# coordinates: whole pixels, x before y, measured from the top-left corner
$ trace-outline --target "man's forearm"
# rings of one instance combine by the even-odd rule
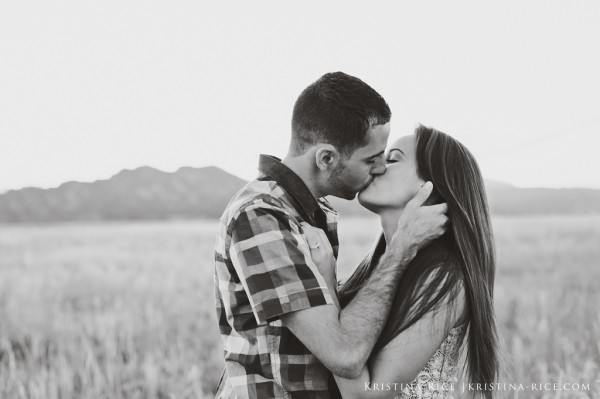
[[[417,249],[404,245],[395,245],[396,249],[390,246],[363,287],[359,291],[354,298],[340,313],[340,323],[347,333],[347,337],[355,348],[360,364],[356,366],[362,368],[368,357],[388,318],[390,308],[398,287],[400,278],[415,255]]]

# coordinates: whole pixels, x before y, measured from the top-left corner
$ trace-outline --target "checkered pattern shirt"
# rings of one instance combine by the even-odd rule
[[[285,314],[311,307],[334,303],[324,279],[311,259],[310,250],[299,225],[303,221],[324,229],[331,243],[336,257],[338,249],[337,228],[337,214],[327,201],[315,199],[299,177],[274,157],[261,154],[258,179],[249,183],[231,200],[222,217],[215,249],[215,272],[214,277],[218,322],[224,346],[225,368],[217,393],[217,398],[316,398],[331,398],[329,391],[330,373],[318,360],[282,323],[280,317]]]

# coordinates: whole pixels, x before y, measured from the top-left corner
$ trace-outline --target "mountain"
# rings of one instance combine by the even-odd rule
[[[173,218],[215,218],[220,216],[228,200],[247,182],[216,167],[197,168],[183,167],[173,173],[168,173],[149,167],[141,167],[134,170],[124,170],[107,180],[101,180],[90,183],[68,182],[52,189],[28,188],[10,191],[0,196],[0,222],[42,222],[88,220],[158,219]]]
[[[68,182],[51,189],[29,188],[8,191],[0,196],[0,223],[114,220],[166,219],[173,218],[216,218],[220,216],[231,197],[247,182],[216,167],[195,168],[184,167],[171,174],[149,167],[141,167],[134,170],[124,170],[107,180],[100,180],[90,183]],[[502,215],[581,214],[600,213],[600,190],[576,189],[518,188],[504,183],[486,181],[491,213]],[[347,201],[336,198],[328,198],[342,215],[370,215],[355,201]]]
[[[564,215],[587,214],[600,214],[600,190],[575,188],[569,189],[529,188],[518,188],[505,183],[487,180],[485,182],[489,205],[491,213],[497,215],[523,216],[528,215]],[[369,214],[355,201],[347,201],[336,198],[329,198],[330,202],[343,214]]]
[[[486,181],[486,187],[488,195],[491,214],[508,215],[536,215],[559,214],[600,214],[600,190],[576,188],[566,189],[536,188],[518,188],[502,183],[491,184]]]

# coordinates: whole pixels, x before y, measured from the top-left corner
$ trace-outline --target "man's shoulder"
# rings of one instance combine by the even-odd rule
[[[288,214],[288,210],[283,197],[285,193],[274,180],[267,180],[257,179],[251,181],[238,192],[231,200],[227,206],[221,218],[221,224],[229,225],[234,221],[238,219],[240,215],[251,210],[262,209],[272,212]]]

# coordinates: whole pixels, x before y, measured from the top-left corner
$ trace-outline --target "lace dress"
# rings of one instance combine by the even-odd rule
[[[401,392],[396,398],[403,399],[452,399],[453,391],[458,391],[457,367],[458,359],[458,353],[467,325],[463,325],[453,328],[438,350],[434,354],[425,367],[419,373],[412,383],[404,387]]]

